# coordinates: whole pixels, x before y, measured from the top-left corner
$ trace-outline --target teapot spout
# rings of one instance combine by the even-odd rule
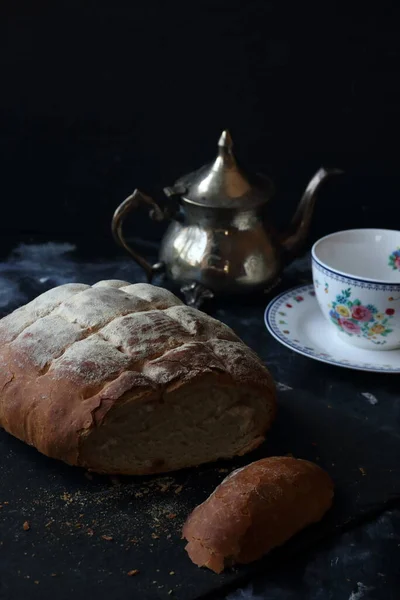
[[[297,208],[288,230],[283,236],[282,245],[288,261],[289,262],[296,258],[301,250],[307,238],[315,205],[317,195],[317,191],[321,184],[330,176],[343,173],[342,170],[334,168],[320,168],[310,180]]]

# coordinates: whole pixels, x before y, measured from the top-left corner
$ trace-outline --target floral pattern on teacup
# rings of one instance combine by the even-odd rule
[[[400,247],[399,247],[389,255],[388,264],[393,270],[399,270],[400,272]]]
[[[384,312],[380,311],[372,304],[365,305],[357,298],[353,300],[351,298],[352,292],[351,288],[347,288],[337,295],[335,300],[331,304],[330,317],[333,323],[343,332],[349,335],[354,335],[368,339],[375,344],[383,345],[387,341],[380,339],[385,337],[393,331],[390,327],[390,320],[396,312],[393,308],[387,308]]]

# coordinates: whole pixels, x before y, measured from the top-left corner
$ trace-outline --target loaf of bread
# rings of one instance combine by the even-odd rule
[[[0,320],[0,427],[47,455],[98,472],[114,474],[142,474],[169,471],[246,453],[259,445],[271,423],[275,409],[274,385],[271,376],[259,359],[227,326],[199,311],[186,306],[168,290],[145,284],[133,284],[116,280],[100,282],[93,286],[73,283],[54,288]]]
[[[206,501],[194,509],[184,525],[183,536],[188,542],[186,549],[191,559],[196,565],[209,568],[217,573],[222,572],[225,567],[240,563],[245,564],[258,559],[275,547],[280,546],[296,533],[312,523],[319,521],[332,504],[333,492],[333,484],[328,474],[316,465],[308,461],[286,457],[273,457],[260,460],[233,472],[223,481]]]

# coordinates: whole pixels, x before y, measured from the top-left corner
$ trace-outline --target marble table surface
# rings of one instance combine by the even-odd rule
[[[400,506],[394,506],[374,519],[323,543],[271,574],[258,576],[248,587],[229,594],[229,600],[360,600],[399,600],[400,593]],[[391,375],[357,372],[323,364],[296,354],[278,343],[266,332],[263,321],[263,312],[270,296],[227,304],[217,302],[205,308],[211,314],[231,326],[266,362],[281,389],[312,389],[314,394],[355,416],[366,420],[375,427],[400,438],[400,399],[398,377]],[[101,279],[123,279],[133,282],[144,281],[144,275],[129,258],[119,253],[106,241],[96,241],[95,247],[83,240],[67,242],[33,239],[17,240],[9,238],[0,242],[0,317],[53,286],[73,281],[91,284]],[[311,281],[309,255],[289,267],[277,292],[293,285]],[[371,394],[377,400],[371,403],[369,399]],[[155,249],[150,246],[147,250],[151,253]]]

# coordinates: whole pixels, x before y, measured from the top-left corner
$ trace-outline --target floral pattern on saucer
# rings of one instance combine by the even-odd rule
[[[265,324],[272,336],[282,344],[294,351],[317,361],[340,367],[364,371],[400,374],[400,349],[387,352],[378,352],[374,350],[359,349],[333,338],[331,332],[331,325],[321,312],[316,299],[314,285],[303,285],[282,293],[271,301],[265,311]],[[362,311],[355,313],[360,316]],[[384,319],[390,316],[385,314]],[[389,301],[394,300],[391,296]],[[300,301],[295,299],[301,297]],[[377,312],[376,316],[382,314]]]
[[[392,270],[396,270],[400,271],[400,247],[399,247],[389,255],[388,264],[392,269]]]
[[[331,303],[330,317],[332,322],[343,332],[351,336],[363,337],[370,340],[377,345],[385,345],[387,340],[381,339],[389,335],[393,331],[390,327],[390,320],[396,312],[393,308],[387,308],[384,312],[380,312],[375,306],[370,304],[364,305],[358,298],[351,300],[352,288],[347,288],[337,295],[335,301]]]

